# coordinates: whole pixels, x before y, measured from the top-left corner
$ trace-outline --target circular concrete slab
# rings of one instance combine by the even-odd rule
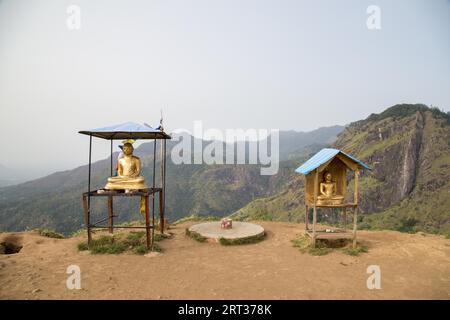
[[[211,239],[218,240],[222,238],[233,240],[255,236],[264,235],[264,228],[258,225],[251,223],[235,221],[232,222],[232,229],[225,229],[221,228],[220,221],[216,221],[214,222],[209,222],[197,224],[190,227],[189,231],[198,233],[202,236]]]

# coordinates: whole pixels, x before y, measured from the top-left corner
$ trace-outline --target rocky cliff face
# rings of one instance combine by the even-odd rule
[[[390,228],[404,231],[425,230],[435,232],[447,232],[450,227],[450,117],[438,110],[429,108],[423,105],[396,105],[379,114],[370,116],[366,119],[351,124],[339,135],[334,147],[354,155],[371,166],[373,170],[361,173],[360,208],[363,215],[362,227],[371,228]],[[293,180],[285,191],[274,197],[260,200],[256,203],[251,203],[236,213],[235,217],[251,217],[257,212],[269,215],[267,209],[273,210],[272,203],[277,202],[281,207],[275,210],[276,221],[281,215],[283,220],[290,215],[295,220],[303,220],[303,210],[289,208],[288,203],[303,194],[303,186]],[[296,201],[299,207],[303,208],[303,199]],[[352,193],[353,183],[349,180],[349,193]]]
[[[419,161],[422,143],[426,112],[417,111],[412,115],[395,119],[391,117],[378,121],[366,121],[353,124],[345,131],[335,144],[336,148],[354,155],[372,166],[373,172],[363,172],[361,182],[362,186],[361,199],[361,208],[363,212],[376,212],[392,206],[408,196],[413,191],[420,166]]]

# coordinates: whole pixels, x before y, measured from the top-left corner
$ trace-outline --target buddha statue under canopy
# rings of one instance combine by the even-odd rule
[[[324,176],[324,181],[320,183],[319,188],[319,194],[317,198],[317,205],[332,205],[343,204],[344,196],[337,194],[337,186],[336,182],[333,182],[331,173],[325,172]]]
[[[139,157],[133,155],[134,149],[132,143],[126,142],[123,146],[123,156],[118,161],[118,165],[117,176],[109,177],[105,189],[110,190],[136,190],[143,189],[147,188],[144,177],[140,176],[141,166],[141,162]]]

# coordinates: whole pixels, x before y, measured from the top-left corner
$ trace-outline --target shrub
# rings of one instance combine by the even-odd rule
[[[402,232],[413,233],[417,232],[416,225],[419,221],[417,219],[413,218],[402,218],[399,223],[399,224],[396,228],[396,230]]]

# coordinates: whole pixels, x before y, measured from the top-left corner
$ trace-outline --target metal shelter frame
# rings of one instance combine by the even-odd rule
[[[165,198],[166,174],[166,140],[172,138],[168,134],[164,132],[162,127],[155,129],[147,125],[142,125],[135,123],[130,122],[103,128],[84,131],[79,131],[80,134],[84,134],[89,136],[89,154],[88,177],[88,191],[83,193],[83,199],[84,219],[87,230],[88,240],[88,247],[92,239],[92,229],[108,229],[110,233],[114,233],[114,228],[125,228],[146,229],[146,245],[148,249],[152,249],[154,240],[155,218],[155,194],[159,192],[159,202],[160,229],[163,234],[164,232]],[[91,190],[92,154],[92,137],[110,140],[110,175],[113,175],[113,140],[132,139],[153,140],[153,156],[152,179],[152,187],[139,190],[131,190],[128,193],[123,190],[107,190],[101,189]],[[113,197],[124,197],[137,196],[145,198],[145,226],[114,226],[114,220],[115,216],[113,210]],[[91,224],[91,197],[98,197],[108,197],[108,217],[95,222]],[[156,187],[156,154],[157,140],[161,140],[160,146],[161,166],[161,172],[160,187]],[[150,195],[152,197],[151,222],[150,221]],[[101,224],[108,219],[108,225]]]

